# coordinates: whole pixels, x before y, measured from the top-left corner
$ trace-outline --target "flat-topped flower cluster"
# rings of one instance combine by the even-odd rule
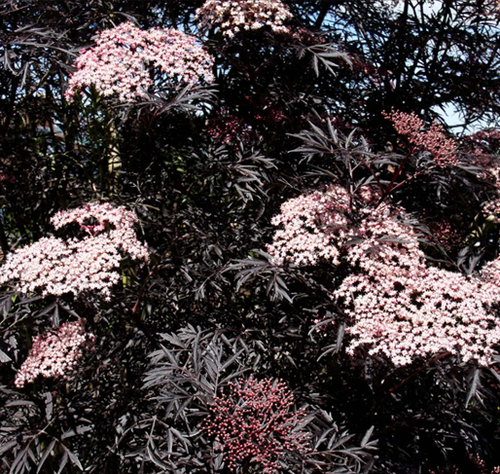
[[[273,217],[272,224],[280,228],[275,232],[272,244],[266,248],[272,256],[275,264],[282,265],[286,260],[297,265],[315,265],[321,260],[330,261],[334,264],[339,264],[339,249],[337,243],[345,238],[348,221],[347,214],[349,207],[349,201],[347,191],[340,187],[333,187],[324,192],[315,192],[286,201],[281,207],[281,213]]]
[[[464,363],[473,360],[484,366],[491,364],[495,346],[500,342],[500,328],[496,311],[500,303],[500,259],[496,259],[483,267],[481,274],[469,276],[428,265],[414,229],[402,220],[407,217],[402,209],[392,209],[387,205],[376,206],[359,196],[350,196],[344,188],[335,186],[325,191],[290,200],[282,206],[282,213],[273,220],[273,224],[283,226],[276,233],[268,251],[278,265],[287,261],[297,265],[313,265],[321,260],[337,265],[344,262],[351,272],[332,292],[332,299],[340,305],[349,320],[347,332],[351,337],[346,351],[353,356],[366,348],[369,355],[384,355],[396,365],[408,365],[417,358],[448,352],[459,356]],[[359,207],[352,208],[356,201]]]
[[[27,358],[22,365],[16,375],[14,383],[18,388],[22,388],[26,383],[31,383],[38,377],[67,377],[83,354],[83,348],[93,345],[94,339],[93,335],[85,332],[85,321],[81,319],[75,322],[63,323],[58,330],[54,332],[48,332],[34,338],[32,347]]]
[[[138,241],[133,227],[137,220],[135,214],[120,206],[115,208],[108,203],[93,202],[76,209],[59,212],[52,217],[51,221],[55,228],[59,229],[71,223],[77,223],[87,235],[81,239],[73,238],[66,240],[54,237],[43,238],[8,255],[0,276],[0,285],[11,281],[20,293],[28,295],[39,292],[43,295],[61,295],[69,293],[77,295],[83,292],[95,292],[109,298],[111,294],[111,289],[121,278],[117,270],[124,255],[129,255],[132,259],[148,261],[148,248]]]
[[[293,16],[286,5],[279,0],[243,0],[233,1],[207,0],[196,12],[196,18],[199,22],[199,28],[218,29],[226,38],[232,38],[237,34],[244,31],[260,29],[267,26],[275,33],[285,33],[290,30],[284,23]]]
[[[70,77],[66,97],[71,100],[77,92],[87,87],[94,87],[98,93],[106,97],[115,97],[121,102],[129,102],[149,98],[150,90],[159,90],[181,84],[211,83],[215,80],[212,71],[213,59],[197,42],[196,38],[174,29],[160,29],[140,30],[129,21],[114,28],[101,32],[97,37],[95,46],[87,50],[82,50],[75,63],[77,69]]]

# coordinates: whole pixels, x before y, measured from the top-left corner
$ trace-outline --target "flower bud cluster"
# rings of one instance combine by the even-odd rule
[[[391,113],[384,113],[385,117],[392,122],[394,127],[399,134],[405,136],[410,144],[422,150],[428,151],[433,157],[438,166],[443,167],[451,165],[455,165],[458,161],[457,156],[457,148],[456,143],[445,135],[442,126],[434,121],[426,132],[423,121],[413,113],[409,114],[404,112],[392,110]]]
[[[352,355],[368,348],[368,355],[383,354],[396,365],[407,365],[417,358],[447,352],[458,355],[464,363],[473,360],[484,366],[491,364],[495,345],[500,344],[500,328],[495,310],[500,303],[500,257],[484,266],[481,275],[468,276],[427,265],[425,255],[419,247],[418,238],[413,228],[403,222],[404,212],[400,209],[392,210],[387,206],[370,207],[366,206],[349,213],[347,195],[339,186],[328,191],[290,200],[282,206],[282,213],[272,221],[283,228],[276,231],[274,242],[267,248],[278,264],[287,260],[299,265],[311,265],[321,258],[336,265],[344,261],[352,271],[332,293],[332,297],[342,308],[351,321],[346,331],[351,336],[347,352]],[[332,223],[342,223],[341,231],[331,232]],[[315,242],[313,246],[302,243]]]
[[[47,377],[67,377],[83,354],[83,349],[93,346],[94,336],[84,331],[85,321],[81,319],[75,322],[67,323],[62,324],[57,332],[48,332],[34,338],[32,347],[27,358],[22,365],[15,378],[15,385],[20,388],[27,383],[32,383],[38,376]]]
[[[265,27],[270,27],[273,32],[278,33],[286,33],[290,30],[283,24],[293,16],[286,5],[279,0],[241,0],[233,1],[207,0],[196,12],[195,19],[199,21],[199,27],[213,29],[218,28],[225,37],[232,38],[241,31],[256,30]]]
[[[235,145],[239,143],[248,143],[252,134],[252,127],[241,118],[226,112],[227,111],[221,111],[221,113],[209,121],[207,129],[209,135],[216,141],[228,145]]]
[[[230,385],[228,394],[215,398],[209,409],[211,414],[204,427],[208,434],[215,437],[231,472],[235,471],[240,463],[249,461],[260,466],[262,474],[274,474],[280,471],[280,459],[287,453],[302,455],[311,449],[308,442],[309,434],[300,429],[305,417],[305,411],[291,412],[293,396],[284,383],[267,378],[259,382],[251,376],[248,380],[240,379]]]
[[[492,470],[487,467],[485,462],[478,455],[474,456],[468,455],[469,459],[474,467],[470,469],[479,474],[500,474],[500,466],[496,467]],[[440,468],[436,471],[432,470],[429,471],[429,474],[461,474],[463,471],[457,466],[453,465],[451,469],[449,468]]]
[[[215,81],[212,73],[213,59],[197,42],[196,38],[174,29],[152,29],[145,31],[136,27],[129,21],[114,28],[101,32],[96,39],[96,46],[81,52],[75,63],[77,70],[70,77],[66,96],[70,101],[80,89],[92,86],[105,97],[117,97],[120,102],[127,102],[148,98],[149,89],[162,87],[166,81],[167,87],[179,84],[196,84],[200,82],[209,83]]]
[[[0,276],[0,284],[12,281],[20,293],[31,294],[41,291],[43,295],[62,295],[68,293],[78,295],[85,291],[97,292],[109,299],[111,293],[111,289],[120,279],[120,275],[116,270],[119,266],[123,254],[127,254],[133,259],[148,261],[148,248],[138,241],[134,231],[133,226],[137,219],[134,213],[122,207],[114,207],[107,203],[90,203],[80,208],[57,213],[51,220],[57,230],[70,223],[78,223],[87,235],[81,239],[74,238],[67,240],[54,237],[43,238],[8,255]]]

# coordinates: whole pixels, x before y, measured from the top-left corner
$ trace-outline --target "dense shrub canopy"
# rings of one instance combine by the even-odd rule
[[[500,215],[500,51],[500,9],[496,0],[208,1],[9,1],[0,4],[0,251],[0,473],[335,473],[490,473],[499,465],[500,295],[499,219]]]

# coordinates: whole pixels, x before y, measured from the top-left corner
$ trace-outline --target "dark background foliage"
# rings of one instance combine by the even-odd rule
[[[291,460],[286,472],[365,472],[404,474],[426,472],[482,472],[473,459],[478,455],[489,469],[499,464],[499,376],[495,367],[480,369],[440,355],[400,369],[381,359],[351,360],[342,349],[343,317],[329,296],[341,275],[329,264],[301,268],[273,266],[264,252],[274,233],[270,221],[286,199],[335,182],[357,186],[378,177],[383,198],[406,208],[419,223],[425,251],[441,267],[469,272],[497,255],[498,227],[480,216],[481,203],[497,195],[484,166],[474,158],[472,143],[481,143],[491,163],[497,159],[498,143],[475,138],[454,123],[447,128],[460,139],[461,167],[437,169],[413,179],[417,164],[410,162],[394,181],[394,167],[403,161],[407,148],[381,113],[393,109],[416,113],[428,123],[446,118],[444,110],[457,109],[464,125],[494,129],[498,120],[500,86],[498,14],[492,0],[402,0],[396,10],[392,1],[286,1],[294,15],[289,35],[259,30],[229,41],[210,33],[205,44],[216,60],[214,88],[178,91],[163,99],[133,105],[113,104],[93,94],[69,104],[63,95],[79,49],[90,46],[96,33],[130,19],[142,27],[176,27],[198,35],[193,16],[202,1],[10,1],[0,3],[0,244],[3,254],[54,233],[49,221],[54,212],[98,199],[129,207],[139,216],[138,237],[151,248],[151,262],[143,267],[125,261],[122,281],[108,303],[91,297],[67,299],[25,298],[4,287],[1,300],[0,353],[0,473],[98,472],[102,473],[227,472],[206,436],[197,431],[211,398],[239,373],[283,379],[293,391],[297,406],[307,405],[317,414],[310,426],[320,454],[301,470]],[[41,379],[18,391],[13,384],[15,373],[26,357],[33,336],[76,315],[86,318],[97,343],[69,380]],[[335,321],[327,331],[315,331],[315,321],[326,317]],[[352,173],[351,166],[362,158],[371,164]]]

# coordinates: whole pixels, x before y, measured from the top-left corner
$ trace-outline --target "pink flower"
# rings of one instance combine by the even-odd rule
[[[62,324],[60,328],[55,332],[49,332],[34,338],[32,347],[27,358],[22,365],[15,378],[15,385],[20,388],[29,383],[33,382],[38,376],[47,377],[58,377],[67,378],[83,354],[83,349],[93,346],[94,337],[92,334],[86,333],[84,329],[85,321],[81,319],[75,322]]]
[[[111,289],[120,279],[120,274],[116,271],[122,259],[122,254],[128,254],[132,259],[148,261],[148,248],[138,241],[133,228],[137,219],[134,214],[123,207],[114,207],[107,203],[90,203],[80,208],[58,213],[50,219],[57,230],[71,223],[77,223],[88,235],[81,239],[65,240],[53,237],[43,238],[33,244],[17,250],[7,256],[0,275],[0,284],[12,281],[20,293],[29,294],[41,291],[43,295],[62,295],[70,292],[76,295],[86,291],[99,293],[108,299],[111,294]]]
[[[141,30],[128,21],[115,28],[101,32],[96,38],[96,46],[81,52],[75,63],[77,70],[71,75],[66,96],[70,101],[80,89],[92,86],[105,97],[117,97],[120,102],[127,102],[148,98],[148,90],[167,88],[180,84],[197,84],[201,82],[209,83],[215,81],[212,72],[213,58],[199,46],[195,38],[177,30],[152,29],[147,31]]]
[[[243,0],[233,1],[207,0],[196,12],[195,20],[199,20],[199,27],[212,29],[217,27],[225,37],[232,38],[237,34],[244,31],[252,30],[256,30],[266,26],[271,28],[274,33],[286,33],[290,30],[283,24],[292,17],[288,7],[279,0]]]
[[[414,230],[404,222],[405,214],[402,209],[390,209],[388,205],[372,206],[369,193],[363,198],[357,196],[356,201],[366,204],[356,209],[351,208],[355,202],[341,186],[335,186],[323,193],[317,192],[287,201],[272,222],[283,227],[275,232],[273,243],[267,248],[277,265],[289,260],[296,265],[313,265],[321,260],[336,265],[343,263],[351,272],[332,292],[331,297],[342,309],[349,321],[346,331],[350,336],[347,352],[355,357],[365,350],[371,355],[384,355],[396,365],[408,365],[418,357],[426,357],[446,352],[459,356],[464,363],[473,360],[485,367],[493,362],[494,347],[500,343],[500,327],[497,323],[496,309],[500,303],[500,257],[484,266],[480,275],[467,276],[428,265]]]
[[[339,265],[339,252],[338,243],[346,237],[345,229],[348,224],[348,217],[350,202],[349,196],[346,190],[339,186],[333,186],[325,192],[316,192],[289,200],[281,206],[281,213],[272,219],[272,224],[281,227],[274,235],[273,243],[267,246],[267,251],[273,258],[274,264],[281,265],[286,261],[299,265],[315,265],[321,260],[327,260]]]

